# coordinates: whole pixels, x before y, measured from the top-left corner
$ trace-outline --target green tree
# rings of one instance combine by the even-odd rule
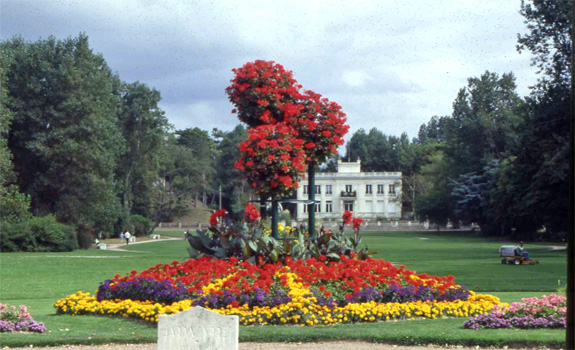
[[[2,54],[10,58],[6,73],[7,105],[13,116],[12,124],[8,137],[8,145],[14,156],[14,169],[18,177],[18,184],[23,192],[31,196],[33,213],[37,215],[55,213],[62,222],[98,229],[111,229],[113,222],[117,219],[119,206],[114,179],[117,158],[123,150],[123,143],[116,123],[117,115],[119,79],[111,71],[102,56],[91,52],[86,35],[81,34],[77,37],[59,41],[52,37],[30,43],[17,38],[1,43]]]
[[[415,143],[423,144],[429,142],[435,142],[440,143],[444,141],[445,135],[445,125],[449,122],[450,116],[437,117],[439,116],[433,116],[428,123],[422,124],[418,133],[418,137],[415,141]]]
[[[174,134],[168,134],[164,142],[164,146],[161,153],[160,169],[153,187],[150,204],[154,225],[152,231],[158,226],[160,222],[170,221],[177,217],[182,216],[188,213],[190,208],[191,194],[189,190],[190,184],[190,179],[198,174],[195,170],[194,166],[195,160],[191,149],[177,144],[177,140]]]
[[[30,203],[30,197],[20,192],[17,185],[15,185],[15,175],[13,169],[12,154],[8,146],[8,136],[11,123],[12,115],[6,105],[7,93],[5,86],[6,78],[5,74],[8,63],[6,55],[1,55],[0,58],[0,221],[5,222],[14,222],[22,220],[29,217]]]
[[[571,83],[572,39],[572,1],[563,1],[536,0],[522,3],[521,13],[525,17],[529,33],[518,37],[518,51],[529,50],[532,54],[532,61],[540,70],[540,79],[528,99],[528,113],[524,120],[520,133],[519,150],[508,172],[510,187],[515,191],[505,194],[515,198],[513,209],[517,219],[518,230],[527,235],[533,235],[538,227],[545,225],[560,238],[565,236],[568,228],[568,197],[556,194],[567,193],[569,186],[569,126]]]
[[[449,220],[455,221],[454,207],[455,199],[452,193],[452,185],[448,173],[448,169],[443,152],[440,149],[429,156],[429,163],[422,166],[420,174],[424,177],[419,181],[423,182],[419,184],[419,195],[415,197],[415,209],[417,217],[421,221],[428,220],[433,224],[440,226],[445,226]]]
[[[205,205],[213,204],[218,188],[214,188],[216,171],[215,167],[216,159],[216,142],[211,137],[209,133],[196,127],[176,131],[177,139],[177,145],[187,148],[194,162],[193,166],[188,168],[186,184],[187,189],[193,197],[196,205],[201,202]],[[208,195],[211,195],[211,203],[208,202]]]
[[[218,157],[216,166],[217,172],[218,183],[222,191],[222,206],[236,217],[243,216],[245,206],[250,199],[255,197],[252,189],[243,178],[243,173],[233,167],[240,158],[239,144],[248,139],[247,131],[244,126],[240,124],[235,127],[231,132],[221,132],[217,134],[220,139],[217,146]]]
[[[121,131],[126,144],[125,150],[118,162],[116,173],[120,187],[120,193],[123,222],[127,223],[127,219],[132,213],[150,217],[150,199],[153,183],[156,179],[159,168],[159,158],[164,136],[170,127],[163,111],[157,106],[162,97],[157,90],[151,89],[144,84],[138,82],[129,84],[125,83],[121,86],[120,95],[122,99],[118,122]]]
[[[445,124],[445,153],[452,177],[475,172],[480,173],[491,160],[504,158],[512,152],[516,145],[516,131],[521,118],[523,102],[516,92],[515,78],[512,73],[504,74],[500,77],[495,73],[486,72],[478,78],[469,78],[467,87],[460,90],[454,102],[452,116]]]

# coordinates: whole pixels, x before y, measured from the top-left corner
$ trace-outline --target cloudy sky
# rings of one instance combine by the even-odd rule
[[[523,17],[518,13],[521,0],[389,0],[353,1],[285,0],[281,1],[229,0],[205,1],[177,0],[0,0],[0,37],[3,41],[17,34],[31,41],[50,36],[65,38],[85,31],[95,52],[102,53],[109,65],[125,82],[140,81],[161,91],[163,98],[161,105],[172,124],[178,129],[193,127],[230,130],[239,123],[224,92],[232,76],[231,69],[256,59],[273,60],[285,66],[303,86],[339,103],[347,115],[352,130],[377,128],[388,134],[399,135],[405,131],[410,138],[416,136],[420,125],[435,115],[449,115],[458,90],[466,85],[467,78],[478,76],[487,70],[499,73],[514,71],[520,95],[527,95],[537,78],[528,51],[520,54],[515,49],[517,34],[526,32]]]

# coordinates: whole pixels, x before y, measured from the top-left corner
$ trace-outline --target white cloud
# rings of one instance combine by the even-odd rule
[[[536,82],[535,69],[531,67],[529,53],[519,55],[515,49],[517,33],[527,31],[519,13],[520,1],[468,0],[421,1],[417,0],[389,1],[297,0],[277,2],[264,1],[112,0],[1,0],[0,5],[0,37],[5,40],[18,33],[30,41],[51,35],[62,38],[86,32],[95,51],[102,53],[112,68],[126,81],[139,80],[160,90],[164,99],[161,105],[172,123],[178,128],[194,127],[230,129],[239,122],[229,111],[233,108],[223,91],[232,77],[231,69],[254,59],[274,60],[289,69],[304,87],[318,92],[343,106],[353,130],[376,127],[387,133],[398,135],[406,130],[411,138],[416,136],[419,126],[432,116],[450,114],[452,103],[459,89],[467,84],[467,78],[480,75],[486,70],[502,73],[512,71],[516,74],[519,94],[528,95],[528,86]]]

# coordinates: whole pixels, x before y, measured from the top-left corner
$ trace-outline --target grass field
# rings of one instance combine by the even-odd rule
[[[100,283],[118,273],[122,274],[133,269],[140,271],[157,263],[168,263],[186,258],[188,243],[182,239],[127,246],[128,252],[92,250],[61,253],[1,253],[0,258],[0,302],[16,305],[27,305],[34,318],[45,323],[50,332],[43,334],[0,334],[0,346],[76,344],[91,344],[117,342],[155,342],[157,330],[155,326],[128,320],[105,317],[56,315],[52,305],[56,300],[79,290],[94,292]],[[550,246],[527,244],[533,258],[540,260],[541,264],[530,266],[502,265],[498,256],[498,247],[504,243],[481,238],[469,233],[445,232],[365,232],[362,241],[378,253],[377,257],[401,264],[412,270],[438,275],[455,275],[457,283],[464,284],[473,290],[495,294],[507,302],[518,301],[522,297],[549,294],[557,289],[558,282],[566,278],[566,251],[546,251]],[[564,344],[564,330],[532,330],[526,331],[510,330],[474,331],[462,329],[463,319],[439,319],[303,328],[288,326],[240,327],[240,341],[301,341],[355,339],[402,344],[451,344],[511,346],[521,346],[537,344],[557,348]],[[182,236],[181,231],[158,232],[163,235]]]

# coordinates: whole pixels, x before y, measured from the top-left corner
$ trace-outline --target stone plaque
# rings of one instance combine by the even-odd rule
[[[183,312],[171,315],[160,315],[158,325],[158,350],[238,350],[239,323],[239,316],[225,316],[208,310],[201,307],[194,307]]]

